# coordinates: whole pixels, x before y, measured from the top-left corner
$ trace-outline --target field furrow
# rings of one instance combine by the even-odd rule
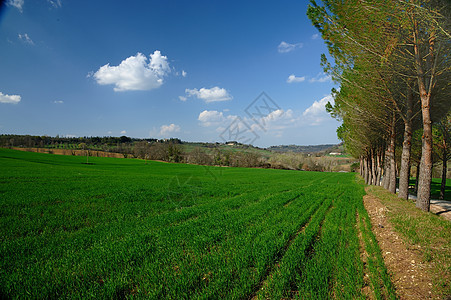
[[[298,297],[342,298],[348,295],[359,298],[363,283],[358,234],[361,230],[367,252],[376,254],[378,250],[371,239],[366,218],[356,219],[356,212],[364,216],[362,200],[363,188],[356,183],[352,174],[325,173],[209,167],[208,173],[203,166],[150,162],[146,165],[134,160],[103,158],[92,158],[92,165],[83,165],[79,158],[0,150],[1,171],[0,230],[0,293],[13,298],[149,298],[153,299],[268,298],[274,299]],[[380,259],[375,259],[370,268],[372,274],[383,275]],[[385,289],[378,294],[389,295]]]

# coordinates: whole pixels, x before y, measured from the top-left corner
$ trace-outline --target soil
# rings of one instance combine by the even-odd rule
[[[386,216],[387,208],[375,197],[367,194],[363,199],[365,207],[371,219],[372,228],[382,252],[383,257],[397,294],[400,299],[439,299],[432,294],[432,281],[427,271],[428,265],[423,263],[419,252],[416,247],[405,243],[390,224]]]

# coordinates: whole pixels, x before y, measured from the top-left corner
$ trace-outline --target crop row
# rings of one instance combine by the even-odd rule
[[[359,256],[359,231],[365,239],[366,250],[376,257],[379,253],[366,220],[361,199],[363,191],[351,174],[314,173],[230,168],[218,168],[151,162],[146,165],[138,161],[102,158],[92,158],[93,165],[82,165],[80,158],[0,150],[0,161],[4,172],[0,172],[0,257],[0,294],[9,297],[57,298],[64,297],[89,298],[223,298],[340,297],[346,295],[359,296],[363,281],[363,265]],[[378,257],[370,267],[376,279],[386,274]]]

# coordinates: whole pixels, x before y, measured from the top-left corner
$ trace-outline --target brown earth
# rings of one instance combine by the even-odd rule
[[[41,153],[47,153],[59,155],[67,155],[82,156],[86,156],[86,150],[81,150],[63,149],[59,149],[37,148],[26,148],[12,147],[12,149],[22,151]],[[120,158],[124,158],[124,155],[120,153],[114,153],[110,152],[100,151],[89,150],[90,156],[95,157],[107,157]]]
[[[370,217],[373,231],[380,247],[385,263],[394,285],[399,299],[441,299],[433,295],[432,288],[432,281],[426,270],[430,267],[427,263],[423,263],[418,249],[414,246],[405,243],[390,224],[386,215],[387,209],[377,198],[371,195],[366,195],[363,199],[365,207]]]

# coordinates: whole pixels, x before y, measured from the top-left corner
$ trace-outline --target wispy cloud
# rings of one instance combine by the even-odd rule
[[[182,74],[181,72],[182,77],[186,77],[187,76],[187,72],[183,70],[182,69]]]
[[[61,100],[56,100],[52,103],[57,104],[62,104],[65,102]]]
[[[24,0],[8,0],[6,3],[7,5],[12,6],[18,9],[21,13],[23,12]]]
[[[278,46],[278,52],[281,53],[287,53],[303,47],[303,44],[301,43],[293,43],[295,44],[288,43],[284,41],[282,41]]]
[[[173,124],[167,125],[162,125],[160,128],[160,135],[164,137],[168,137],[168,135],[178,132],[180,132],[181,128],[180,126],[172,123]]]
[[[314,40],[319,38],[320,37],[319,34],[313,34],[311,38],[312,39]]]
[[[131,56],[124,60],[117,66],[111,66],[107,64],[99,68],[99,70],[92,75],[99,85],[104,85],[115,84],[114,91],[118,92],[136,90],[150,90],[160,87],[163,83],[163,78],[170,73],[170,68],[166,56],[162,56],[160,51],[156,50],[153,54],[150,54],[149,62],[147,57],[140,53],[135,56]]]
[[[54,8],[60,8],[62,7],[62,3],[61,0],[47,0],[49,4],[50,3]]]
[[[327,119],[331,119],[329,115],[326,111],[325,105],[329,102],[333,105],[334,104],[334,100],[332,95],[327,95],[318,101],[314,101],[312,105],[306,109],[303,113],[303,117],[304,117],[306,122],[310,125],[319,125],[324,121]]]
[[[0,103],[16,104],[20,102],[21,100],[21,96],[19,95],[11,95],[3,94],[1,91],[0,93]]]
[[[34,43],[32,39],[31,39],[27,33],[23,33],[25,34],[18,34],[18,36],[19,40],[20,40],[24,43],[31,45],[34,45]]]
[[[211,89],[206,88],[196,89],[185,89],[186,97],[182,96],[181,96],[180,100],[185,101],[187,97],[193,96],[206,102],[207,103],[212,102],[216,102],[232,100],[233,98],[226,89],[222,88],[215,86],[217,87],[209,88]],[[182,99],[184,98],[185,100]]]
[[[123,130],[119,133],[123,134],[127,134],[127,131],[125,130]]]
[[[309,82],[311,83],[315,83],[317,82],[322,83],[324,82],[331,81],[331,76],[324,73],[320,73],[315,77],[310,79]]]
[[[305,76],[301,77],[297,77],[293,74],[289,76],[287,80],[287,83],[293,83],[302,82],[306,80]]]

